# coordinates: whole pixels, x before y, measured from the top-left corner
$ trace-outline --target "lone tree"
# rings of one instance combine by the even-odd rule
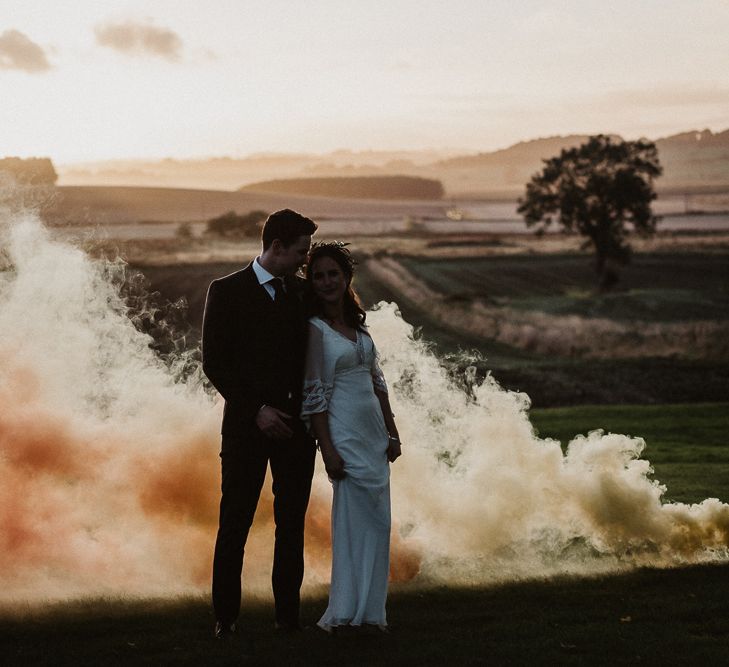
[[[587,142],[575,148],[563,149],[559,156],[544,160],[545,167],[527,183],[525,197],[519,200],[518,212],[522,214],[528,227],[537,226],[537,233],[541,234],[556,219],[568,231],[576,231],[587,238],[583,247],[594,246],[600,290],[607,290],[618,281],[618,266],[629,263],[631,249],[626,240],[628,223],[639,234],[648,236],[654,233],[658,218],[652,214],[651,203],[656,196],[652,181],[662,173],[655,144],[647,141],[615,141],[604,135],[589,137]]]

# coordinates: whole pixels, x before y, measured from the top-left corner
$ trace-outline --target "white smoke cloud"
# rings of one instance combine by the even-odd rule
[[[75,247],[52,241],[34,213],[0,213],[0,602],[84,595],[169,595],[207,590],[217,518],[220,403],[204,392],[196,376],[184,382],[149,349],[150,338],[134,329],[115,284],[122,266],[93,260]],[[404,456],[393,466],[394,578],[460,583],[567,572],[596,572],[640,564],[663,565],[728,557],[729,506],[711,498],[697,505],[661,504],[664,487],[649,478],[650,464],[642,458],[643,440],[597,432],[575,439],[564,456],[558,443],[536,437],[528,418],[529,397],[505,391],[490,379],[466,392],[453,385],[435,357],[412,338],[412,328],[399,316],[394,305],[383,305],[368,316],[382,359],[404,444]],[[328,581],[330,486],[320,466],[315,479],[307,531],[307,586]],[[271,494],[263,497],[246,555],[246,589],[268,590],[272,543]]]
[[[573,439],[564,456],[558,442],[537,438],[528,418],[529,398],[524,394],[505,391],[490,377],[473,389],[473,397],[451,386],[436,359],[415,345],[409,335],[413,329],[387,307],[367,317],[377,338],[386,375],[395,388],[394,405],[404,438],[406,455],[393,469],[394,514],[411,530],[410,539],[420,544],[424,575],[450,582],[540,575],[558,572],[590,572],[636,564],[665,565],[726,556],[729,545],[729,506],[711,498],[695,505],[661,504],[665,487],[651,478],[650,462],[640,458],[646,445],[642,439],[597,431]]]
[[[23,71],[29,73],[37,73],[50,70],[51,66],[43,49],[22,32],[14,29],[9,29],[0,34],[0,69]]]
[[[144,55],[164,58],[170,61],[177,61],[180,57],[183,42],[179,35],[171,29],[158,27],[150,23],[131,21],[117,23],[108,23],[100,25],[95,28],[96,39],[99,44],[125,54],[134,55]]]

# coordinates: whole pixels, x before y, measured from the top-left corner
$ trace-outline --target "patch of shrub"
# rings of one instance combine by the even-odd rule
[[[234,211],[229,211],[217,217],[208,220],[205,233],[211,235],[230,238],[259,237],[262,229],[263,223],[268,217],[268,213],[260,210],[255,210],[244,214],[238,214]]]
[[[57,174],[51,160],[47,158],[33,158],[5,157],[0,160],[0,172],[6,172],[12,176],[18,183],[26,185],[54,185],[57,180]]]

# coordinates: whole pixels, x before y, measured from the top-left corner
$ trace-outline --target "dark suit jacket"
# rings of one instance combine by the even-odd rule
[[[239,436],[261,435],[255,424],[255,416],[263,403],[281,409],[295,417],[294,427],[303,433],[303,426],[299,419],[307,327],[302,296],[303,280],[288,276],[285,281],[287,294],[285,307],[275,304],[263,286],[259,284],[251,263],[241,270],[212,282],[208,291],[204,313],[202,347],[204,372],[226,401],[222,427],[222,435]]]

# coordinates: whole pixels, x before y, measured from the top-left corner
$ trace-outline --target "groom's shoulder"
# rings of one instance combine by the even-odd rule
[[[227,290],[225,289],[232,289],[247,284],[253,274],[252,265],[248,264],[245,268],[234,272],[213,280],[210,285],[211,288]]]

